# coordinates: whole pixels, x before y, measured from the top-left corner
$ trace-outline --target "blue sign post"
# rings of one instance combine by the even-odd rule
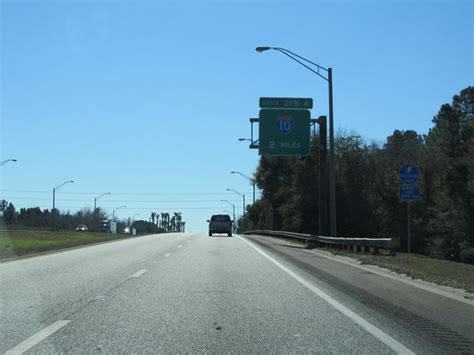
[[[414,165],[404,165],[400,168],[399,172],[399,176],[403,183],[408,184],[414,184],[418,182],[420,174],[418,167]]]
[[[420,189],[418,185],[416,184],[404,184],[400,186],[399,194],[400,200],[405,201],[410,201],[419,200],[420,198]]]
[[[411,227],[410,204],[411,201],[416,201],[420,199],[420,190],[418,182],[420,176],[420,172],[417,166],[409,164],[402,166],[399,171],[399,176],[402,183],[399,190],[399,197],[401,201],[407,201],[407,244],[408,253],[412,252],[411,251]]]

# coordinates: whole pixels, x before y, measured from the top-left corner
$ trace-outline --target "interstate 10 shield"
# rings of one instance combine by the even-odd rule
[[[310,110],[261,109],[259,116],[259,154],[269,156],[306,156],[310,154]]]

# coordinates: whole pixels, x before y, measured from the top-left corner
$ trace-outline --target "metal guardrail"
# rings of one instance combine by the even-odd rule
[[[356,247],[356,251],[360,251],[363,246],[366,253],[370,247],[374,248],[374,252],[378,253],[380,248],[388,249],[392,255],[395,255],[395,249],[400,248],[400,240],[396,238],[348,238],[330,237],[307,234],[303,234],[284,231],[260,230],[252,230],[242,233],[245,234],[253,234],[301,240],[306,241],[308,245],[313,246],[319,243],[323,244],[336,245],[342,247]]]

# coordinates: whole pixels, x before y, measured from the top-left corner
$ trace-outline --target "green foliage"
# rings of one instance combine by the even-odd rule
[[[131,225],[130,229],[135,228],[137,233],[137,234],[152,233],[162,233],[166,231],[153,223],[142,220],[137,220],[139,221],[133,221],[135,222]]]
[[[79,224],[84,224],[88,227],[90,231],[97,231],[101,220],[107,219],[107,215],[98,208],[95,212],[89,209],[84,209],[72,214],[68,212],[64,213],[60,213],[58,209],[52,210],[42,210],[38,207],[28,208],[22,208],[17,213],[12,203],[4,210],[4,222],[7,224],[15,223],[23,226],[43,228],[48,227],[54,230],[73,230]]]
[[[3,219],[6,224],[11,224],[15,222],[16,218],[16,211],[14,205],[11,203],[10,202],[3,212]]]
[[[463,262],[471,264],[474,264],[474,247],[469,246],[467,247],[461,251],[460,256],[460,260]]]
[[[400,184],[398,172],[402,164],[417,164],[421,172],[420,186],[423,200],[412,203],[412,245],[415,251],[436,257],[467,262],[472,259],[472,251],[474,247],[474,87],[469,87],[454,97],[452,104],[442,105],[438,113],[433,119],[433,126],[425,137],[411,130],[405,131],[395,130],[383,145],[367,144],[360,136],[353,134],[336,137],[335,148],[336,156],[337,228],[339,236],[388,237],[400,238],[402,251],[407,247],[407,220],[406,203],[399,201],[398,192]],[[262,198],[248,208],[248,226],[258,229],[281,229],[298,232],[317,233],[319,228],[318,185],[319,158],[316,149],[309,157],[301,158],[273,157],[261,157],[255,176],[257,185],[262,191]]]

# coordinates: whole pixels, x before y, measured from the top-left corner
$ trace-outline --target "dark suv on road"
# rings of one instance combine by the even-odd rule
[[[214,232],[215,233],[226,233],[230,238],[232,235],[232,228],[233,222],[229,216],[227,215],[213,215],[209,221],[208,219],[209,225],[209,236],[212,236]]]

